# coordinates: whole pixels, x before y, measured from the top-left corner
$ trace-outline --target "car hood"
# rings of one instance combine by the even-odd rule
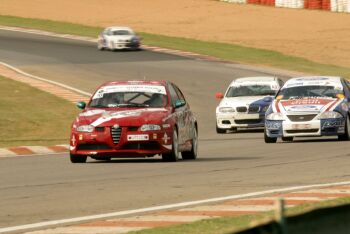
[[[326,110],[332,110],[337,106],[336,103],[337,103],[339,99],[331,98],[310,98],[306,99],[301,99],[287,100],[283,100],[279,101],[279,107],[282,107],[282,110],[289,113],[292,112],[322,112]]]
[[[271,96],[249,96],[247,97],[238,97],[224,98],[221,102],[219,106],[222,107],[234,107],[243,106],[256,105],[263,106],[270,105],[271,101],[272,103],[273,97]]]
[[[95,109],[91,109],[84,112],[80,114],[76,120],[76,125],[91,125],[95,127],[99,126],[100,127],[108,126],[112,126],[117,124],[121,126],[140,126],[147,123],[154,124],[158,124],[162,123],[165,118],[170,114],[170,109],[164,108],[139,108],[137,109],[111,110]]]
[[[124,40],[130,40],[136,36],[133,35],[114,35],[112,36],[108,36],[109,39],[113,41]]]

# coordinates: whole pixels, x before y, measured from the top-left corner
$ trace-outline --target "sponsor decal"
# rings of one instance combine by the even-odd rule
[[[107,86],[103,87],[96,92],[92,99],[98,99],[103,97],[105,93],[109,93],[126,92],[137,92],[156,93],[166,95],[166,90],[164,86],[160,85],[144,85],[138,84],[132,85],[134,84],[130,84],[128,85],[123,85]]]
[[[344,127],[344,120],[342,119],[324,119],[326,120],[322,120],[321,123],[322,130],[326,129],[326,128],[343,127]]]
[[[153,133],[153,139],[157,139],[158,135],[157,137],[157,133]]]
[[[87,117],[103,113],[104,112],[106,111],[104,110],[90,110],[79,114],[79,116],[86,117]]]
[[[168,133],[164,133],[164,135],[162,139],[163,140],[166,145],[170,139],[170,137],[166,134]]]
[[[149,139],[149,135],[147,134],[142,134],[138,135],[127,135],[127,140],[130,141],[148,141]]]
[[[265,123],[267,129],[272,130],[278,130],[282,128],[282,121],[273,121],[267,120]]]
[[[83,139],[83,135],[81,134],[79,134],[79,140],[82,141]]]

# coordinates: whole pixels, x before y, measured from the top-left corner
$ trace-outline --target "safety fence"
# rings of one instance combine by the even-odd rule
[[[350,13],[350,0],[220,0],[224,2],[243,4],[253,4],[271,6],[287,8],[301,8],[306,9],[323,10],[335,12],[343,12]]]

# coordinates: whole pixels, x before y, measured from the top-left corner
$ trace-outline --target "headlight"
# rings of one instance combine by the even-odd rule
[[[269,120],[284,120],[283,114],[281,113],[272,113],[268,115],[267,115],[266,119]]]
[[[322,113],[316,118],[319,119],[330,119],[339,118],[343,118],[343,117],[340,113],[333,111],[330,111]]]
[[[230,107],[220,107],[219,110],[219,112],[224,113],[230,113],[235,112],[234,108]]]
[[[77,130],[79,132],[91,132],[89,133],[93,132],[94,128],[93,126],[89,125],[82,125],[78,127]]]
[[[142,131],[154,131],[161,130],[161,129],[160,125],[152,124],[144,124],[146,125],[142,125],[140,129]]]
[[[262,112],[266,112],[268,110],[269,106],[266,106],[262,108]]]

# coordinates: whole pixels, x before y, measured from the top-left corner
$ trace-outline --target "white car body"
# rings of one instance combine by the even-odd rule
[[[240,78],[233,81],[232,82],[227,89],[223,98],[218,106],[217,105],[216,111],[217,133],[225,133],[223,132],[230,129],[243,128],[250,128],[263,127],[265,119],[265,113],[272,101],[275,93],[277,93],[283,83],[281,80],[275,77],[249,77],[245,78]],[[232,97],[228,97],[228,93],[231,87],[237,87],[248,86],[250,85],[263,85],[270,86],[274,94],[266,95],[250,96]]]
[[[140,45],[140,39],[132,29],[128,27],[120,27],[112,26],[114,27],[109,27],[107,28],[99,35],[97,44],[97,48],[100,50],[108,49],[111,50],[134,49],[138,49]]]

